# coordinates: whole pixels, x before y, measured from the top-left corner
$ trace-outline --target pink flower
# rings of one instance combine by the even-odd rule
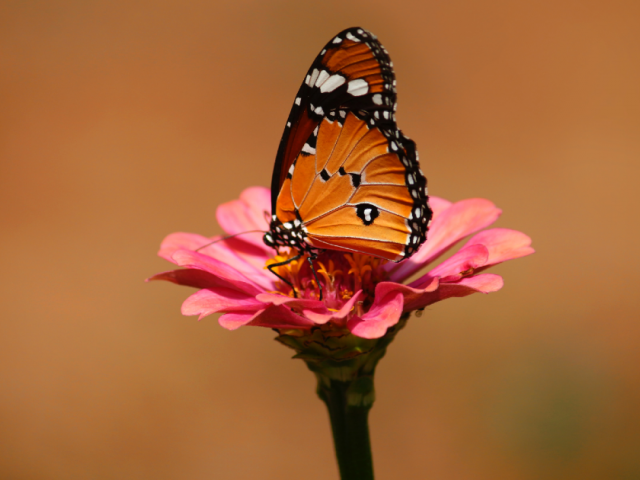
[[[308,263],[303,259],[279,268],[278,272],[295,286],[299,298],[294,297],[291,288],[268,271],[265,265],[289,258],[294,254],[283,253],[279,256],[262,242],[262,233],[249,233],[196,250],[215,239],[189,233],[174,233],[164,239],[158,255],[183,268],[153,275],[149,280],[164,280],[201,289],[185,300],[181,309],[184,315],[198,315],[200,319],[208,315],[221,312],[220,325],[231,330],[247,325],[262,326],[278,329],[307,329],[322,325],[346,328],[359,337],[370,339],[382,337],[388,329],[397,323],[403,313],[420,309],[447,298],[494,292],[503,287],[503,280],[499,275],[482,272],[493,265],[534,253],[530,238],[521,232],[502,228],[494,228],[476,233],[452,256],[410,283],[402,283],[434,261],[461,240],[495,222],[502,211],[486,199],[468,199],[454,203],[432,196],[430,200],[434,213],[427,240],[415,255],[398,264],[363,255],[329,251],[322,251],[315,263],[324,294],[323,301],[318,300],[318,289]],[[217,221],[229,235],[251,230],[268,230],[267,220],[270,216],[270,191],[262,187],[251,187],[242,192],[240,199],[218,206]]]

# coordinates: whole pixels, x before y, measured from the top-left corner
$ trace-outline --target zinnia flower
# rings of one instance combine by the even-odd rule
[[[448,298],[494,292],[503,287],[503,280],[499,275],[483,272],[491,266],[534,253],[529,236],[514,230],[498,228],[479,231],[495,222],[502,211],[486,199],[468,199],[453,203],[437,197],[430,197],[430,203],[434,213],[427,240],[412,257],[398,264],[365,255],[322,250],[314,262],[324,298],[319,301],[319,288],[305,257],[278,268],[278,273],[292,284],[296,291],[269,272],[265,266],[291,258],[296,252],[276,252],[264,244],[259,233],[250,233],[211,244],[222,237],[210,238],[191,233],[172,233],[163,241],[158,255],[182,268],[155,275],[148,280],[164,280],[200,289],[184,301],[182,308],[183,315],[198,315],[200,319],[214,313],[223,313],[219,319],[220,326],[232,330],[246,325],[270,327],[282,333],[292,332],[309,333],[315,326],[325,333],[331,330],[351,333],[363,339],[378,339],[398,323],[403,315]],[[217,220],[225,232],[232,235],[253,230],[267,231],[270,214],[270,190],[262,187],[252,187],[243,191],[239,199],[218,206]],[[407,284],[408,279],[435,261],[456,244],[475,233],[454,255]]]

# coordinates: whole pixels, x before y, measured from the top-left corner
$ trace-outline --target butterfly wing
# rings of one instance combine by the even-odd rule
[[[339,110],[330,112],[319,123],[292,164],[277,198],[275,214],[283,223],[300,217],[308,245],[316,248],[358,252],[395,261],[399,261],[412,255],[425,240],[427,228],[432,215],[426,194],[426,180],[419,168],[415,144],[396,129],[394,123],[379,121],[374,113]]]
[[[374,35],[357,26],[341,32],[328,42],[313,62],[297,94],[281,140],[276,158],[271,185],[273,212],[276,208],[277,197],[285,182],[288,171],[300,152],[304,151],[307,140],[327,113],[340,108],[371,112],[378,111],[379,123],[392,122],[396,103],[395,77],[392,68],[392,64],[386,51]]]

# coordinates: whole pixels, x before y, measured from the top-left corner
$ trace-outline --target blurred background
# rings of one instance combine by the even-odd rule
[[[155,255],[163,236],[176,231],[218,234],[214,208],[252,185],[268,185],[278,143],[296,91],[317,52],[338,31],[356,24],[375,32],[391,54],[399,83],[398,125],[417,142],[432,194],[453,200],[488,197],[505,211],[496,225],[521,230],[532,237],[537,254],[493,269],[506,279],[503,291],[435,304],[400,334],[377,371],[377,401],[370,418],[377,479],[617,479],[640,480],[640,359],[638,218],[640,167],[640,3],[636,1],[514,0],[297,2],[293,1],[5,1],[0,2],[0,253],[2,257],[0,347],[0,479],[337,479],[327,414],[315,394],[314,376],[264,329],[247,327],[231,333],[218,326],[216,318],[181,317],[180,304],[193,290],[166,283],[144,284],[144,278],[171,267]]]

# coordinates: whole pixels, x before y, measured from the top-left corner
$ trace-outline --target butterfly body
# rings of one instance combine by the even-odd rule
[[[396,84],[391,62],[385,49],[371,33],[356,27],[341,32],[328,43],[312,64],[296,97],[278,150],[272,180],[272,217],[269,230],[264,237],[265,244],[275,248],[290,247],[315,259],[318,250],[333,250],[362,253],[398,262],[411,256],[425,240],[431,214],[426,193],[426,180],[419,167],[415,144],[398,129],[395,122]]]

